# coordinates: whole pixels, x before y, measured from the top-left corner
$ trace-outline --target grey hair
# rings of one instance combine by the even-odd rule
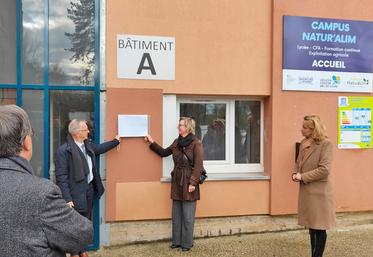
[[[24,141],[27,135],[32,135],[32,128],[30,120],[26,112],[21,108],[15,105],[4,105],[0,107],[0,157],[9,157],[18,155],[22,150]]]
[[[79,130],[80,132],[81,126],[81,124],[87,122],[83,120],[74,119],[72,120],[71,120],[68,126],[68,131],[71,135],[76,134]]]

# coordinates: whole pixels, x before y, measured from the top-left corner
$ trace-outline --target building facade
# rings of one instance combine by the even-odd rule
[[[373,5],[369,0],[355,1],[308,0],[301,2],[292,0],[236,1],[209,1],[58,0],[5,0],[0,11],[0,26],[2,38],[0,42],[0,104],[19,104],[29,113],[36,132],[34,146],[36,150],[32,162],[37,175],[53,179],[55,150],[63,142],[66,135],[66,124],[70,119],[79,118],[92,121],[94,128],[94,140],[98,142],[113,138],[118,132],[118,114],[145,114],[150,116],[150,133],[157,142],[166,147],[177,137],[176,125],[180,116],[194,116],[197,122],[197,133],[204,145],[205,165],[209,178],[201,187],[201,199],[197,205],[197,217],[202,218],[294,214],[297,210],[297,185],[291,181],[295,152],[295,143],[301,140],[300,130],[303,116],[317,113],[326,124],[330,140],[334,143],[333,181],[335,185],[337,212],[373,210],[373,190],[367,182],[373,180],[373,174],[370,169],[372,149],[356,150],[342,150],[337,148],[337,117],[338,97],[347,93],[287,91],[282,90],[283,26],[284,15],[368,21],[373,21]],[[120,148],[100,158],[101,176],[105,179],[106,193],[95,210],[96,237],[93,247],[113,244],[114,233],[125,235],[126,225],[138,222],[161,222],[171,218],[170,177],[172,162],[170,158],[161,159],[152,152],[142,138],[124,138]],[[118,36],[124,36],[128,44],[135,48],[135,36],[170,37],[174,39],[174,62],[172,79],[123,78],[119,76]],[[146,58],[144,74],[152,74],[150,61]],[[371,93],[348,93],[349,96],[371,96]],[[162,64],[154,63],[155,71],[162,68]]]

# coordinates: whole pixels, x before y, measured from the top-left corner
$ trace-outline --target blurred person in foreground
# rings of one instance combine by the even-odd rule
[[[93,240],[93,229],[92,222],[67,206],[65,201],[62,197],[60,189],[53,183],[48,180],[33,175],[33,170],[30,163],[33,151],[32,140],[33,132],[29,118],[25,111],[19,107],[14,105],[0,106],[0,193],[1,197],[0,206],[0,256],[34,257],[39,256],[53,257],[66,256],[66,252],[70,252],[88,245]]]

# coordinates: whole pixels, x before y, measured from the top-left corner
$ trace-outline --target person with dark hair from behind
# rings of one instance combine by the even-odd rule
[[[104,191],[103,183],[99,174],[95,157],[106,152],[120,144],[120,139],[118,135],[113,140],[100,144],[94,144],[88,137],[89,131],[86,121],[74,119],[69,122],[68,130],[67,141],[57,149],[55,165],[56,169],[56,183],[61,189],[63,197],[66,201],[68,206],[75,209],[83,216],[92,220],[93,200],[98,199],[103,195]],[[71,257],[79,256],[84,257],[88,256],[83,246],[79,251],[70,252]]]
[[[66,252],[71,252],[86,246],[93,240],[93,229],[92,222],[67,206],[65,201],[62,197],[60,189],[50,181],[33,175],[33,170],[30,163],[33,151],[32,142],[33,133],[30,121],[25,111],[19,107],[14,105],[0,106],[0,193],[1,197],[0,206],[0,256],[7,256],[28,257],[32,256],[59,257],[66,256]]]

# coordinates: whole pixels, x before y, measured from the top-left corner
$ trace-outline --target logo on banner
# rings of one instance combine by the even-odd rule
[[[332,78],[334,84],[340,84],[341,82],[340,76],[333,75]]]
[[[333,83],[333,82],[332,78],[323,78],[321,79],[320,80],[320,87],[323,88],[328,88],[332,87]]]
[[[312,85],[314,80],[315,79],[311,76],[299,76],[298,79],[299,84],[302,85]]]
[[[365,78],[362,78],[357,77],[353,78],[347,81],[347,85],[352,86],[364,86],[369,84],[369,79]]]

